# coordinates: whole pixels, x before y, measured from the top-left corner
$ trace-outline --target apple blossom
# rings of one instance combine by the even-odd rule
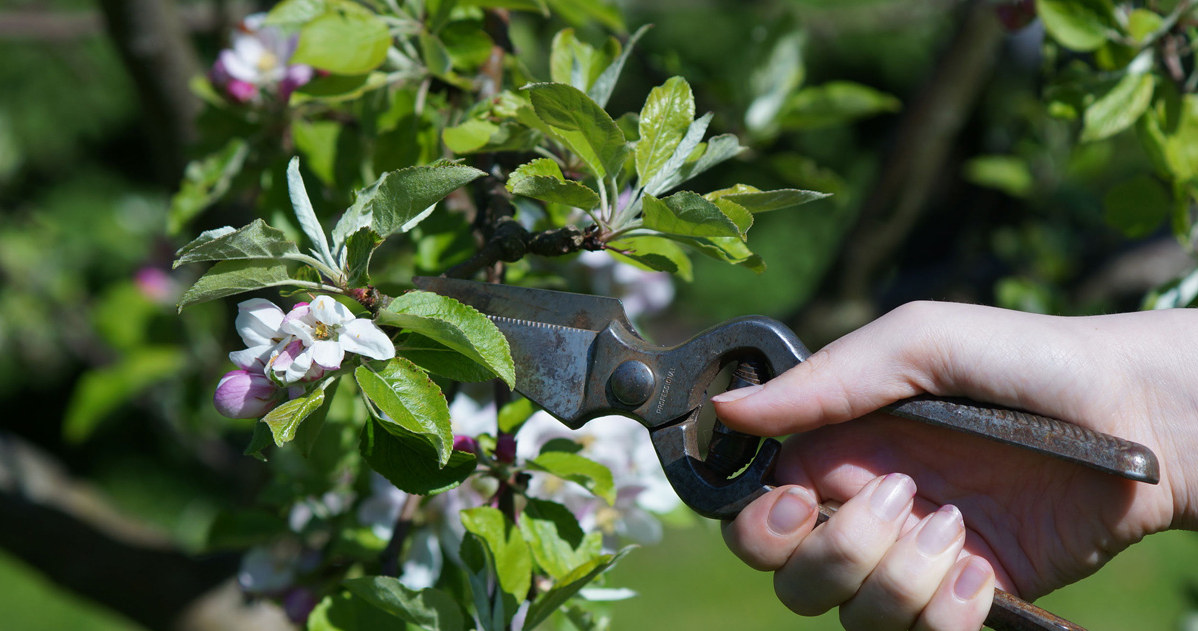
[[[258,13],[246,17],[232,35],[229,48],[221,51],[212,69],[211,80],[215,85],[223,90],[230,100],[239,103],[259,102],[264,92],[277,96],[279,100],[286,101],[294,90],[312,79],[314,72],[310,66],[288,63],[296,50],[298,35],[288,35],[277,27],[265,24],[266,14]]]
[[[369,319],[355,318],[348,308],[327,296],[319,296],[309,304],[293,310],[280,324],[280,331],[300,341],[303,346],[296,346],[290,342],[284,350],[287,354],[285,366],[279,366],[279,358],[274,359],[271,367],[277,375],[282,371],[284,383],[291,383],[300,379],[314,366],[324,370],[338,370],[346,352],[356,353],[374,359],[392,359],[395,355],[395,348],[389,337]]]
[[[242,368],[225,373],[218,384],[214,396],[214,405],[219,413],[230,418],[260,418],[276,406],[281,397],[282,390],[261,372],[252,372]]]

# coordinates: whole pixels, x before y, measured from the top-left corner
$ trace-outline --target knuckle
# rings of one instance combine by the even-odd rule
[[[869,544],[866,537],[855,534],[844,528],[829,528],[825,534],[827,547],[828,563],[835,567],[839,567],[850,571],[867,573],[877,562],[878,556]]]

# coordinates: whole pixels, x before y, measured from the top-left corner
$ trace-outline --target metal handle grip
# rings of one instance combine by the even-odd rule
[[[980,436],[1093,468],[1106,473],[1155,485],[1159,480],[1159,467],[1155,454],[1145,446],[1063,421],[1030,413],[966,400],[922,396],[901,401],[885,408],[888,413],[905,418]]]

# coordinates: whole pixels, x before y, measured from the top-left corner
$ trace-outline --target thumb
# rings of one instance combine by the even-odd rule
[[[810,430],[820,426],[857,418],[895,401],[923,392],[916,374],[902,357],[906,354],[893,335],[894,326],[884,317],[833,342],[793,368],[763,384],[728,391],[711,398],[717,415],[730,428],[753,434],[774,436]]]
[[[1069,366],[1056,367],[1058,357],[1050,349],[1062,339],[1059,327],[1051,325],[1056,319],[981,306],[951,303],[919,302],[906,304],[834,342],[790,370],[760,386],[729,391],[712,398],[717,415],[731,428],[754,434],[775,436],[802,431],[859,417],[899,400],[923,393],[970,396],[996,404],[1013,405],[1024,403],[1024,395],[1034,394],[1059,381],[1056,374],[1035,375],[1039,372],[1064,373]]]

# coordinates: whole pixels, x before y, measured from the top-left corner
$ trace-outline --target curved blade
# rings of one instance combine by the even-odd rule
[[[574,420],[582,416],[593,341],[615,319],[628,322],[620,301],[610,298],[443,278],[417,277],[413,281],[420,288],[454,298],[477,309],[491,319],[507,338],[516,367],[516,390],[559,419]]]
[[[614,298],[446,278],[442,277],[413,277],[413,283],[419,288],[456,299],[477,309],[485,314],[597,332],[604,330],[611,322],[621,322],[630,331],[635,332],[620,301]]]

